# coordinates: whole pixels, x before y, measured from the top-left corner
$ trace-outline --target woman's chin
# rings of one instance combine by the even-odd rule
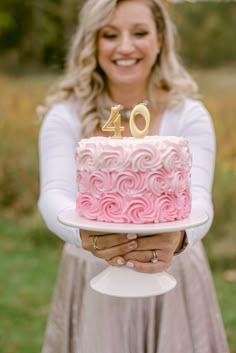
[[[143,78],[138,78],[137,75],[132,75],[126,74],[128,75],[120,76],[117,80],[113,80],[113,84],[120,85],[124,85],[132,87],[142,86],[142,85],[146,86],[146,80]]]

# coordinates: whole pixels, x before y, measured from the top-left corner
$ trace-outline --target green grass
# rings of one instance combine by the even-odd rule
[[[49,308],[50,299],[55,281],[60,255],[60,244],[54,236],[49,234],[42,223],[32,224],[13,222],[10,220],[0,219],[1,239],[0,257],[1,261],[0,284],[0,311],[1,315],[0,336],[0,352],[5,353],[29,353],[40,352]]]
[[[227,336],[231,350],[231,353],[236,353],[236,334],[235,336],[236,328],[236,310],[235,312],[236,304],[236,282],[230,282],[225,279],[224,271],[217,270],[213,272],[214,280],[218,299],[220,306],[225,327]]]

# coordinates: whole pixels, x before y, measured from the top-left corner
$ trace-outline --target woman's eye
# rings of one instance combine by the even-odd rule
[[[103,36],[103,38],[108,39],[113,39],[117,38],[117,34],[113,33],[104,33]]]
[[[149,34],[148,33],[147,31],[138,31],[133,34],[138,37],[143,37]]]

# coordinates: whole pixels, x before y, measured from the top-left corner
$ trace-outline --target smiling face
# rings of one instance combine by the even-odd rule
[[[120,88],[124,85],[134,86],[139,85],[140,89],[146,88],[148,79],[152,68],[156,60],[157,54],[160,47],[160,43],[153,15],[150,8],[146,2],[142,0],[124,0],[117,5],[108,23],[99,31],[98,40],[98,63],[105,74],[107,79],[108,87],[115,86]]]

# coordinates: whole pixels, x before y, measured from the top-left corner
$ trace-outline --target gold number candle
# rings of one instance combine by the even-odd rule
[[[120,111],[120,105],[116,106],[111,108],[111,113],[109,118],[102,128],[102,131],[114,131],[114,136],[113,134],[112,138],[122,138],[121,131],[124,131],[124,127],[122,126],[121,125],[121,117],[119,113]]]
[[[148,134],[150,123],[150,115],[149,111],[146,106],[142,103],[135,106],[131,113],[130,120],[130,130],[133,137],[138,138],[143,138]],[[138,114],[142,115],[145,119],[146,124],[144,129],[142,130],[138,129],[138,128],[135,122],[135,118]]]

